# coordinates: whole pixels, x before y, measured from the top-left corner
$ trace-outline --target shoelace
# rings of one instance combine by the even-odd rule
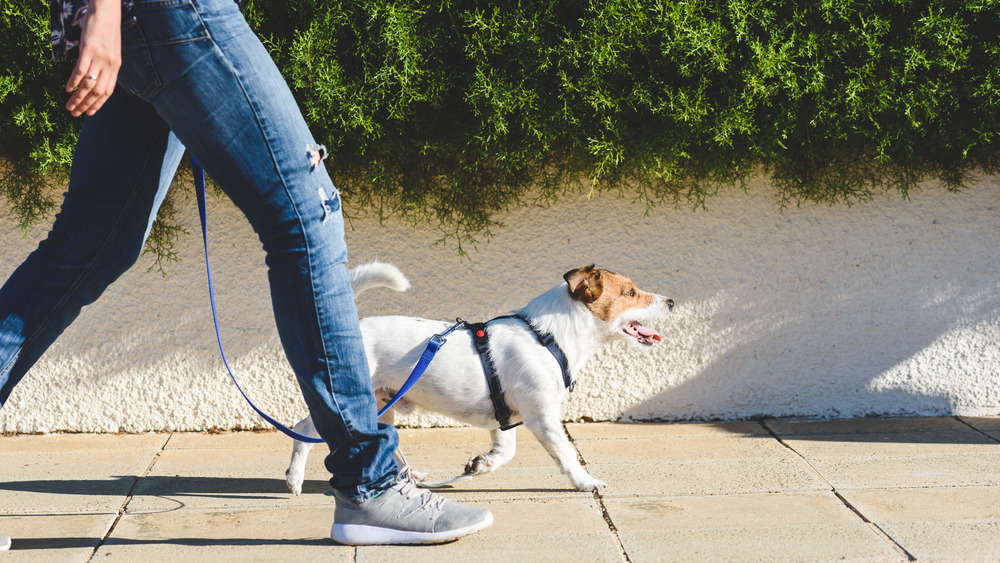
[[[403,482],[402,486],[397,489],[409,499],[412,499],[418,496],[424,497],[424,505],[435,503],[438,505],[443,504],[445,498],[421,487],[413,477],[408,468],[397,477],[397,482]]]
[[[402,483],[396,490],[408,500],[420,497],[421,501],[419,505],[412,510],[406,511],[397,516],[401,518],[418,511],[422,511],[428,509],[435,509],[440,512],[443,511],[443,505],[446,499],[428,490],[420,488],[413,476],[411,469],[405,456],[398,448],[395,453],[398,464],[401,468],[397,477],[397,483]]]
[[[430,491],[420,489],[412,479],[407,477],[396,490],[400,494],[408,501],[419,498],[419,504],[410,506],[402,510],[396,517],[402,519],[418,513],[423,513],[427,511],[431,511],[439,514],[443,512],[444,497],[435,494]],[[436,516],[431,516],[432,521]]]

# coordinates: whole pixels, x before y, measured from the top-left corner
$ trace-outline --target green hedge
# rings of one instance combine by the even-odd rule
[[[332,152],[326,164],[351,205],[420,222],[431,220],[458,243],[487,232],[510,206],[555,199],[569,189],[615,190],[645,202],[702,205],[712,194],[762,172],[774,179],[783,205],[804,200],[853,203],[885,189],[906,192],[924,179],[936,179],[947,189],[959,189],[973,173],[997,173],[1000,126],[1000,2],[994,0],[861,2],[833,0],[774,1],[558,0],[505,1],[247,0],[244,10],[292,86],[315,133]],[[0,156],[9,162],[0,184],[22,219],[31,220],[45,206],[45,182],[56,182],[68,163],[78,123],[65,115],[61,86],[72,65],[48,63],[44,0],[4,0],[0,37],[6,67],[0,79]]]

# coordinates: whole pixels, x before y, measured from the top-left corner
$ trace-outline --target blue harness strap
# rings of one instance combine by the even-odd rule
[[[252,409],[265,420],[284,434],[296,440],[312,443],[322,443],[322,439],[300,434],[282,424],[264,412],[251,401],[238,382],[229,364],[223,347],[214,292],[208,251],[207,228],[207,219],[204,170],[192,157],[192,163],[205,255],[209,294],[218,346],[225,366],[235,386]],[[379,418],[400,399],[421,377],[439,349],[447,341],[443,337],[465,322],[459,319],[457,324],[443,333],[432,337],[411,374],[397,393],[378,413]]]

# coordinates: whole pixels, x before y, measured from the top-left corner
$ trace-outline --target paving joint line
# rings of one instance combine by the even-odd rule
[[[91,554],[87,559],[88,562],[92,561],[98,551],[107,541],[115,530],[122,517],[124,516],[128,506],[133,498],[135,490],[139,484],[149,473],[173,436],[173,432],[171,432],[160,448],[153,456],[146,468],[141,475],[137,476],[134,482],[126,494],[114,520],[105,534],[94,548]]]
[[[953,416],[954,419],[976,432],[990,440],[997,443],[1000,443],[1000,439],[993,436],[974,426],[970,423],[960,416]]]
[[[869,518],[858,508],[847,499],[806,457],[786,442],[768,425],[764,419],[758,419],[758,423],[767,433],[781,445],[801,459],[811,471],[815,475],[823,482],[843,505],[862,520],[876,535],[889,544],[909,561],[916,561],[918,559],[880,526]]]
[[[603,497],[597,489],[592,494],[597,504],[601,511],[602,516],[611,533],[614,543],[618,550],[620,556],[625,563],[631,563],[631,560],[620,538],[617,526],[615,525],[605,504]],[[573,446],[580,464],[586,469],[587,463],[580,450],[566,423],[563,423],[563,429]]]

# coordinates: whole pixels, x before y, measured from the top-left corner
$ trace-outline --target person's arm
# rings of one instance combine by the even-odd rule
[[[92,115],[102,106],[114,90],[121,63],[121,0],[91,0],[82,29],[78,62],[66,85],[66,90],[73,93],[65,106],[75,118],[83,114]]]

